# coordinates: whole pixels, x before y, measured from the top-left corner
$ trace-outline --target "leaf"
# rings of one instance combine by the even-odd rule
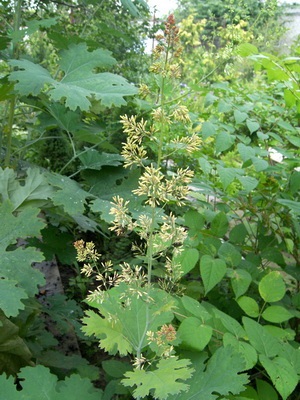
[[[259,123],[256,121],[249,119],[247,119],[246,122],[246,124],[250,132],[250,134],[252,134],[257,131],[260,127]]]
[[[241,354],[245,362],[245,370],[248,370],[252,368],[256,365],[258,357],[256,352],[254,348],[249,344],[244,341],[238,340],[233,334],[226,332],[223,336],[223,342],[225,347],[227,346],[231,346],[240,354]]]
[[[281,323],[293,318],[293,315],[284,307],[278,305],[274,305],[266,308],[262,314],[262,316],[266,321],[274,323]]]
[[[234,180],[237,176],[238,173],[236,168],[225,168],[219,165],[218,164],[217,169],[222,185],[225,190]]]
[[[190,388],[185,382],[181,382],[191,378],[194,369],[190,368],[191,360],[182,359],[178,359],[178,357],[171,357],[173,358],[161,359],[157,364],[157,368],[153,370],[136,369],[132,372],[125,373],[125,379],[121,380],[124,386],[137,386],[133,393],[135,398],[148,396],[151,392],[156,399],[169,399],[169,395],[174,395],[178,393],[185,392]]]
[[[29,364],[32,357],[31,353],[24,341],[18,334],[20,329],[0,312],[0,327],[1,325],[0,334],[0,375],[4,372],[9,375],[15,375],[19,370],[22,367]]]
[[[108,165],[113,166],[117,166],[121,165],[123,161],[123,157],[119,154],[101,153],[94,149],[90,149],[78,157],[83,164],[83,168],[88,169],[93,169],[100,170],[102,166]]]
[[[274,388],[269,383],[265,381],[260,379],[256,379],[256,385],[258,396],[259,394],[259,399],[268,400],[278,400],[278,395]]]
[[[298,383],[298,377],[296,371],[286,358],[281,357],[277,357],[270,359],[264,355],[260,355],[259,359],[261,363],[270,377],[275,387],[281,395],[283,400],[286,400],[289,395],[293,392],[296,387]]]
[[[13,205],[13,211],[14,211],[25,204],[31,203],[36,205],[43,204],[53,193],[53,188],[50,187],[43,173],[39,172],[39,168],[28,168],[26,172],[27,175],[22,186],[18,181],[16,173],[11,169],[7,168],[3,171],[0,167],[0,192],[2,197],[2,201],[10,200]]]
[[[218,256],[222,259],[230,266],[235,267],[239,265],[241,261],[242,258],[240,252],[236,249],[237,248],[228,242],[224,242],[220,247],[218,250]]]
[[[238,179],[241,183],[242,184],[244,189],[247,192],[245,193],[249,193],[256,188],[259,182],[256,178],[248,176],[239,176]]]
[[[236,299],[237,299],[245,293],[248,289],[252,281],[252,278],[249,272],[245,270],[241,269],[237,269],[233,271],[234,272],[230,275],[231,281],[231,285],[235,295]]]
[[[102,367],[105,372],[105,373],[114,378],[122,378],[125,373],[126,372],[130,369],[132,369],[132,368],[131,364],[111,359],[113,360],[106,360],[101,362]]]
[[[121,283],[119,286],[105,292],[105,300],[100,304],[96,302],[89,302],[90,305],[99,309],[101,316],[93,311],[87,311],[82,323],[87,324],[82,329],[87,335],[95,335],[99,341],[99,346],[111,354],[116,354],[118,351],[122,356],[133,352],[133,349],[142,348],[147,345],[147,338],[144,334],[145,331],[151,331],[155,332],[162,325],[170,322],[173,318],[173,314],[172,310],[175,303],[173,299],[165,292],[154,288],[149,292],[149,296],[152,300],[148,303],[142,298],[137,296],[137,294],[130,290],[130,286]],[[125,305],[126,295],[130,300],[130,304]]]
[[[63,206],[65,212],[72,216],[84,213],[87,198],[94,197],[94,196],[82,189],[79,184],[75,181],[65,176],[57,174],[51,173],[47,173],[47,179],[50,184],[58,189],[52,198],[53,203],[58,206]]]
[[[11,72],[10,80],[17,81],[15,88],[21,95],[39,95],[43,89],[45,85],[49,86],[49,94],[51,99],[55,101],[60,101],[65,98],[65,104],[72,110],[76,110],[78,106],[82,111],[88,111],[91,104],[90,100],[94,98],[101,101],[102,105],[109,107],[113,105],[118,106],[125,105],[124,96],[136,94],[137,90],[122,77],[111,73],[95,73],[94,69],[100,67],[105,68],[110,67],[116,63],[115,59],[111,56],[109,51],[100,49],[90,52],[84,43],[70,45],[69,49],[61,51],[59,65],[64,74],[60,82],[53,79],[47,70],[27,60],[11,60],[10,65],[21,70]]]
[[[249,340],[251,345],[255,348],[257,352],[266,356],[267,357],[273,357],[277,355],[281,348],[280,342],[270,334],[267,331],[264,327],[255,321],[247,317],[243,317],[243,323]]]
[[[300,215],[300,202],[284,199],[278,199],[277,202],[278,203],[283,205],[290,209],[290,211],[296,215]]]
[[[234,112],[234,116],[236,124],[240,124],[246,120],[248,116],[248,114],[244,112],[238,111],[240,110],[235,110]]]
[[[44,283],[44,276],[38,271],[32,269],[31,264],[37,262],[44,260],[42,254],[34,249],[25,249],[19,248],[9,251],[6,250],[9,245],[16,243],[17,239],[33,236],[39,236],[44,224],[38,217],[40,210],[36,208],[29,207],[23,210],[16,216],[12,215],[13,208],[12,204],[7,201],[0,205],[0,218],[2,227],[0,235],[0,252],[1,256],[0,271],[0,281],[1,289],[0,306],[7,316],[16,316],[19,309],[24,309],[24,305],[21,300],[35,295],[38,291],[38,285]]]
[[[183,320],[178,329],[178,333],[181,340],[182,341],[181,346],[186,349],[201,351],[204,349],[209,342],[212,336],[213,331],[211,326],[203,324],[198,318],[192,317],[188,317]]]
[[[208,255],[204,255],[200,261],[200,271],[204,286],[205,290],[205,295],[212,289],[221,281],[224,276],[226,272],[226,263],[221,259],[215,259]]]
[[[185,382],[190,386],[188,392],[182,393],[178,395],[168,397],[168,400],[215,400],[221,395],[225,396],[230,393],[237,394],[245,389],[244,385],[248,382],[247,374],[239,373],[245,369],[245,364],[242,356],[233,349],[231,345],[217,349],[206,365],[206,371],[205,367],[203,354],[198,356],[193,363],[193,367],[195,368],[195,372],[191,379]]]
[[[234,144],[235,140],[235,136],[229,134],[225,132],[221,132],[216,136],[215,149],[217,153],[220,153],[227,150]]]
[[[207,139],[208,137],[213,136],[216,134],[216,129],[215,125],[211,122],[210,121],[206,121],[202,124],[201,133],[203,135],[203,139]]]
[[[239,298],[238,298],[237,302],[238,304],[245,313],[251,317],[256,318],[259,316],[259,307],[257,303],[253,298],[247,296],[243,296]]]
[[[186,311],[194,316],[198,317],[201,321],[205,321],[212,318],[211,317],[210,315],[202,305],[196,300],[188,296],[184,296],[181,298],[181,302],[185,310]]]
[[[255,156],[255,149],[252,148],[252,147],[244,145],[243,143],[239,143],[237,146],[237,148],[243,161],[244,162],[250,159]]]
[[[237,54],[238,54],[243,57],[246,57],[251,55],[258,54],[258,50],[257,47],[252,44],[248,43],[241,43],[237,48]]]
[[[192,270],[195,266],[199,259],[199,252],[197,249],[193,248],[187,248],[189,249],[185,249],[175,258],[175,262],[177,262],[180,264],[180,268],[183,274],[186,274]]]
[[[212,235],[219,237],[223,237],[227,232],[229,225],[228,220],[225,214],[226,213],[220,212],[212,219],[210,230]]]
[[[276,271],[273,271],[264,276],[260,282],[258,287],[260,295],[263,299],[264,301],[269,302],[276,302],[281,300],[284,296],[286,291],[286,287],[280,272]]]
[[[72,375],[63,381],[57,381],[57,377],[49,372],[47,368],[41,365],[34,367],[24,367],[19,375],[19,380],[22,390],[18,390],[14,384],[14,378],[6,379],[4,375],[0,376],[1,393],[5,399],[14,400],[68,400],[74,399],[74,392],[77,398],[83,398],[87,400],[102,400],[102,391],[94,388],[91,382],[87,378],[82,379],[79,375]]]

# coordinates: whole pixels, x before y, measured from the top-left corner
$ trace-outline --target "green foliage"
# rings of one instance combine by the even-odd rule
[[[61,52],[59,67],[63,74],[62,78],[59,82],[53,79],[47,70],[38,65],[34,64],[27,60],[14,60],[10,61],[10,65],[14,67],[18,67],[20,71],[13,71],[10,75],[10,80],[19,82],[14,86],[20,95],[39,95],[47,84],[50,100],[59,101],[63,98],[67,107],[74,111],[79,107],[82,111],[87,111],[92,103],[87,99],[93,97],[97,100],[101,100],[102,105],[111,107],[113,105],[120,106],[126,104],[123,96],[136,94],[136,90],[124,78],[108,73],[93,73],[94,68],[107,68],[112,66],[115,62],[108,52],[100,49],[89,52],[86,45],[81,44],[71,46],[66,50]]]
[[[102,392],[98,389],[94,388],[89,380],[80,378],[79,375],[72,375],[64,380],[62,381],[58,381],[56,376],[50,373],[48,369],[40,365],[34,368],[30,367],[23,368],[18,378],[22,379],[22,390],[17,390],[12,377],[6,379],[4,375],[0,376],[2,392],[5,398],[13,400],[24,400],[30,398],[33,400],[37,399],[41,400],[50,398],[54,400],[70,399],[74,397],[74,391],[79,396],[83,396],[89,400],[98,400],[102,398]]]
[[[126,386],[137,386],[133,393],[134,398],[144,397],[151,393],[154,398],[165,399],[170,398],[170,395],[185,392],[190,390],[189,385],[179,381],[188,379],[192,376],[193,369],[189,367],[190,361],[185,359],[180,360],[176,357],[172,358],[159,360],[156,370],[146,371],[142,369],[125,373],[125,379],[121,382]]]

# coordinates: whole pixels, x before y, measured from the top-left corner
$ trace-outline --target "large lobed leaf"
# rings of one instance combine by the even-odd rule
[[[8,246],[16,243],[18,238],[26,238],[32,236],[39,236],[44,224],[38,217],[40,210],[36,208],[29,207],[23,210],[16,216],[12,214],[14,207],[9,201],[0,205],[0,218],[1,222],[0,245],[1,262],[0,264],[1,292],[0,307],[8,317],[17,315],[19,310],[25,308],[21,300],[35,295],[38,290],[38,285],[44,284],[44,277],[39,271],[33,270],[31,266],[33,262],[38,262],[43,260],[42,254],[34,249],[30,248],[25,249],[19,248],[12,251],[7,251]]]
[[[88,111],[91,104],[90,101],[93,98],[101,101],[102,105],[110,107],[113,105],[118,106],[126,104],[123,96],[133,95],[137,93],[136,88],[130,84],[123,77],[107,72],[96,73],[94,68],[105,68],[110,67],[116,63],[115,59],[111,56],[109,51],[100,49],[89,52],[85,43],[71,45],[67,50],[62,51],[60,57],[59,66],[64,75],[60,81],[54,80],[46,69],[27,60],[10,60],[10,66],[19,68],[19,70],[13,71],[10,76],[10,81],[17,81],[15,87],[19,94],[27,96],[31,94],[38,95],[47,88],[51,99],[55,101],[60,101],[64,98],[66,106],[73,110],[79,108],[84,111]]]
[[[178,359],[178,356],[166,359],[162,359],[159,361],[155,370],[147,371],[143,369],[136,369],[132,372],[130,371],[125,374],[125,379],[122,380],[123,385],[128,386],[137,386],[133,393],[134,398],[143,397],[153,393],[155,399],[167,399],[171,395],[180,393],[189,389],[189,385],[183,382],[191,377],[194,370],[190,366],[190,360],[182,359]]]
[[[208,362],[205,370],[205,358],[202,352],[191,365],[195,368],[195,373],[186,383],[190,386],[188,391],[174,396],[169,396],[167,400],[213,400],[219,398],[219,395],[238,394],[245,389],[244,385],[246,385],[248,381],[248,375],[239,373],[245,369],[244,358],[230,346],[226,346],[218,349],[213,355]]]
[[[173,318],[173,313],[174,301],[168,294],[158,289],[152,289],[149,294],[151,299],[148,304],[142,297],[138,297],[136,293],[132,292],[128,286],[124,284],[119,284],[121,285],[106,292],[105,299],[101,304],[94,302],[89,304],[94,307],[99,309],[101,316],[93,311],[87,311],[86,316],[83,320],[84,325],[83,330],[87,335],[94,335],[99,339],[100,347],[111,354],[115,354],[118,352],[121,356],[136,351],[138,347],[142,349],[147,343],[147,338],[144,332],[151,331],[155,332],[162,325],[170,322]],[[128,305],[125,301],[128,300]],[[138,290],[143,291],[143,289]]]

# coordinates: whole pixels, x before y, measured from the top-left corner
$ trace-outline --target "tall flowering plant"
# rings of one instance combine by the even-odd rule
[[[127,137],[122,150],[124,161],[124,168],[140,168],[141,172],[137,187],[132,193],[142,198],[144,210],[134,219],[129,210],[129,201],[117,196],[113,198],[111,213],[114,219],[110,229],[119,235],[132,230],[139,236],[138,243],[133,243],[132,247],[137,256],[135,267],[125,263],[114,267],[111,263],[101,263],[101,255],[96,252],[93,243],[76,242],[78,260],[84,262],[82,273],[90,275],[94,273],[99,286],[87,297],[87,303],[98,311],[88,310],[84,319],[84,333],[98,337],[100,347],[111,354],[130,355],[133,369],[125,373],[122,384],[131,390],[134,398],[140,399],[150,394],[162,399],[171,394],[175,394],[188,390],[188,386],[184,381],[192,376],[193,370],[188,359],[181,359],[176,355],[175,348],[179,341],[174,323],[177,299],[172,294],[180,294],[181,289],[180,280],[183,274],[179,260],[187,233],[184,227],[177,224],[176,216],[171,212],[167,213],[166,206],[170,203],[180,206],[185,202],[194,172],[187,167],[177,167],[172,157],[178,152],[190,154],[198,150],[201,140],[193,130],[188,110],[185,106],[166,97],[166,86],[174,84],[180,78],[181,60],[181,48],[179,40],[179,31],[171,14],[167,20],[163,34],[157,37],[158,43],[153,53],[153,63],[150,70],[154,75],[157,87],[155,93],[144,84],[140,88],[140,92],[143,97],[152,96],[155,100],[150,120],[145,120],[136,116],[122,115],[121,122]],[[154,273],[154,265],[158,259],[164,267],[163,273]],[[179,126],[185,135],[173,133],[173,126],[177,132]]]

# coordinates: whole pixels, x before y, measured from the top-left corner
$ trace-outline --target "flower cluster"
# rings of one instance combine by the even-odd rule
[[[155,344],[160,350],[162,358],[163,357],[167,358],[172,356],[173,351],[174,347],[171,343],[175,341],[176,339],[176,331],[174,327],[170,324],[169,325],[165,324],[156,332],[148,331],[147,336],[149,344]]]

